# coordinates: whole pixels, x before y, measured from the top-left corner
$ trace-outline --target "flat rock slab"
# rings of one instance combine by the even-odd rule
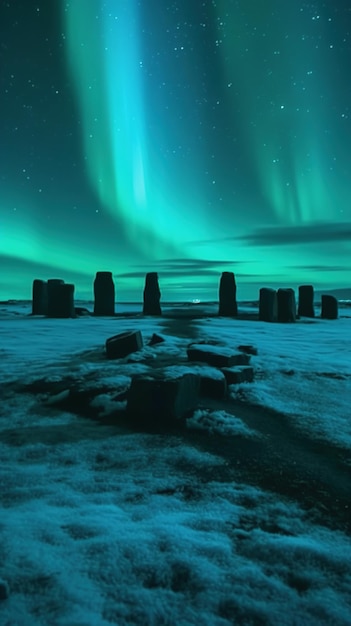
[[[222,372],[226,379],[227,384],[229,385],[233,384],[237,384],[245,382],[253,382],[254,376],[254,371],[253,367],[249,366],[236,366],[234,367],[222,368]]]
[[[111,337],[106,340],[105,346],[107,358],[112,359],[123,358],[134,352],[141,350],[143,347],[143,339],[140,331],[127,331]]]
[[[234,351],[228,348],[223,347],[199,344],[193,344],[187,349],[187,353],[189,361],[205,362],[214,367],[229,367],[237,365],[247,365],[250,361],[250,356],[244,352]]]
[[[147,427],[160,426],[165,427],[174,425],[183,421],[198,404],[201,380],[198,374],[181,371],[177,374],[172,367],[167,374],[167,367],[147,374],[141,374],[133,377],[128,393],[127,406],[127,414],[133,422]]]
[[[251,344],[242,344],[244,345],[239,345],[237,348],[239,351],[244,352],[247,354],[253,355],[257,355],[258,354],[258,350],[257,347],[256,347]]]

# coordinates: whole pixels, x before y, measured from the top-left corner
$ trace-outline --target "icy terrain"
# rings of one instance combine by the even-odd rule
[[[339,321],[301,319],[295,324],[268,324],[251,319],[226,320],[211,314],[194,320],[187,317],[144,318],[139,315],[121,315],[114,319],[86,317],[61,321],[30,316],[28,304],[0,305],[1,366],[0,445],[0,586],[7,598],[0,600],[0,625],[41,626],[180,625],[229,626],[235,624],[289,626],[326,624],[347,625],[351,623],[351,465],[351,310],[341,308]],[[252,358],[256,381],[230,387],[229,398],[222,401],[203,398],[184,431],[140,433],[125,421],[125,394],[133,375],[164,364],[186,367],[186,347],[193,340],[217,341],[230,348],[252,343],[258,351]],[[108,337],[128,329],[142,330],[145,349],[119,361],[107,361],[103,346]],[[166,340],[152,347],[146,344],[155,331]],[[78,402],[69,404],[73,389]]]

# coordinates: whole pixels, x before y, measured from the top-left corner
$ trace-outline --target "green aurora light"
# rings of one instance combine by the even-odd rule
[[[117,294],[123,299],[140,299],[145,271],[159,271],[163,297],[169,299],[216,298],[220,272],[228,268],[236,272],[240,298],[254,298],[262,285],[282,286],[313,282],[317,288],[347,286],[350,269],[350,188],[351,88],[347,79],[351,45],[351,16],[331,1],[320,3],[242,0],[208,0],[200,4],[183,0],[166,3],[132,0],[62,0],[59,14],[55,13],[54,2],[38,2],[35,13],[27,4],[28,24],[24,15],[15,14],[25,37],[14,31],[13,7],[8,6],[9,35],[22,53],[17,67],[10,47],[8,59],[8,100],[4,100],[4,137],[13,142],[14,128],[22,128],[18,151],[4,151],[6,163],[0,188],[3,211],[0,251],[9,270],[1,288],[2,298],[28,295],[32,278],[57,276],[76,281],[78,297],[90,296],[95,271],[109,268],[116,276]],[[54,67],[43,51],[49,43],[58,62]],[[36,87],[29,101],[26,90],[28,82]],[[39,74],[32,78],[35,53]],[[45,18],[44,26],[34,21],[42,14]],[[51,43],[59,32],[63,43]],[[33,102],[18,109],[16,102]],[[54,102],[61,94],[61,110]],[[52,110],[49,132],[45,126]],[[52,172],[45,165],[52,160]]]

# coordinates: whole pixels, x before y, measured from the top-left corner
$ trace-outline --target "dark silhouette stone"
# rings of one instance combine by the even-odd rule
[[[143,314],[148,315],[157,316],[162,314],[161,309],[160,302],[161,294],[158,281],[158,274],[155,272],[151,272],[146,274],[145,285],[143,295]]]
[[[132,353],[141,350],[143,347],[143,339],[140,331],[127,331],[111,337],[107,339],[105,344],[106,352],[107,357],[111,359],[123,358]]]
[[[48,316],[55,318],[76,318],[74,304],[74,285],[61,282],[63,283],[52,284],[49,291],[49,299]]]
[[[295,294],[294,289],[288,288],[286,289],[278,289],[277,293],[278,311],[278,321],[285,323],[296,322],[296,305]]]
[[[48,302],[47,313],[48,317],[61,317],[57,313],[60,309],[60,302],[62,294],[60,291],[60,287],[66,283],[61,279],[48,279],[47,284]]]
[[[104,271],[98,271],[94,281],[94,315],[99,316],[115,316],[115,287],[112,275],[112,272]]]
[[[338,319],[338,301],[334,296],[330,295],[321,295],[321,317],[324,319]]]
[[[278,310],[277,293],[274,289],[268,288],[261,288],[259,294],[259,320],[269,322],[276,322],[278,317]]]
[[[168,374],[166,368],[133,377],[128,394],[127,409],[127,414],[130,420],[147,428],[162,427],[170,427],[184,423],[185,419],[198,404],[200,388],[200,377],[193,373]]]
[[[314,289],[312,285],[302,285],[298,287],[299,296],[298,307],[298,315],[304,317],[308,317],[312,318],[315,317],[314,304]]]
[[[47,315],[48,311],[48,285],[46,281],[38,279],[33,280],[32,293],[32,315]]]
[[[233,317],[237,316],[238,312],[236,298],[236,285],[234,273],[226,271],[222,273],[220,281],[219,290],[219,315],[227,317]]]

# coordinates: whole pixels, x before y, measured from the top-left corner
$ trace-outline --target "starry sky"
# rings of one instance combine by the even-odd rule
[[[108,270],[114,273],[117,301],[141,301],[145,272],[158,270],[163,300],[216,300],[221,271],[235,271],[239,299],[256,299],[261,286],[283,287],[311,283],[318,289],[349,287],[351,266],[351,4],[345,0],[304,1],[279,0],[0,0],[0,298],[30,298],[33,278],[61,278],[76,285],[76,297],[91,299],[95,271]]]

